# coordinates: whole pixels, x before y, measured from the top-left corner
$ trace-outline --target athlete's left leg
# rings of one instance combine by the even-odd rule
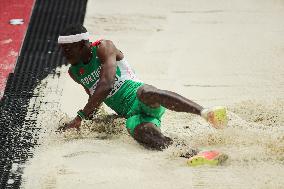
[[[148,106],[154,108],[162,106],[168,109],[179,112],[186,112],[195,114],[200,115],[211,124],[214,128],[222,128],[226,127],[228,120],[225,107],[219,106],[207,109],[204,108],[200,105],[174,92],[169,91],[165,90],[160,90],[153,86],[144,84],[146,85],[141,86],[137,91],[137,95],[138,99]]]

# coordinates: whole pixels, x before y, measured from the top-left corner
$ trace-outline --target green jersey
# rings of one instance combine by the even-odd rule
[[[144,84],[136,77],[134,72],[129,65],[125,59],[120,60],[116,62],[117,66],[114,86],[111,91],[107,97],[103,102],[117,113],[117,114],[126,116],[129,111],[130,111],[133,104],[136,98],[136,92],[139,87]],[[71,73],[74,78],[82,85],[89,90],[90,94],[94,94],[95,90],[100,78],[101,63],[97,55],[97,44],[92,47],[92,58],[88,64],[84,64],[82,61],[75,65],[71,65],[69,69],[69,73]]]

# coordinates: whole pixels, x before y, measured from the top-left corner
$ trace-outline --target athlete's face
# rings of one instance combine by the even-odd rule
[[[65,44],[60,44],[62,50],[64,55],[69,63],[71,64],[75,64],[79,62],[81,58],[82,44],[79,42],[75,43]]]

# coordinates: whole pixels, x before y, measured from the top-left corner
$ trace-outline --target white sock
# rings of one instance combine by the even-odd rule
[[[201,117],[203,117],[206,121],[208,118],[208,112],[211,111],[207,108],[204,108],[201,112]]]

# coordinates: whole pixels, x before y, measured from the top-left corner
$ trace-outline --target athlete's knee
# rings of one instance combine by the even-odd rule
[[[155,87],[150,85],[146,85],[146,84],[142,86],[138,89],[137,94],[137,96],[142,98],[151,96],[155,95],[158,91],[159,90]]]
[[[159,92],[160,90],[153,86],[149,85],[145,85],[141,87],[140,87],[137,92],[137,96],[139,100],[140,100],[144,103],[151,107],[155,108],[160,106],[159,99]]]

